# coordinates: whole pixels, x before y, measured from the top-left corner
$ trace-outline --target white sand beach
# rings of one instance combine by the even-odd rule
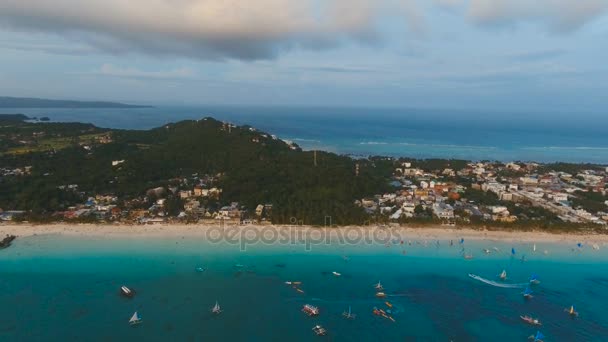
[[[233,232],[256,234],[291,233],[328,233],[332,235],[353,236],[364,234],[371,235],[375,232],[381,236],[389,235],[393,238],[397,236],[409,240],[458,240],[462,238],[472,240],[557,243],[562,242],[576,242],[608,244],[608,234],[586,234],[560,233],[556,234],[538,231],[498,231],[463,229],[438,226],[432,227],[395,227],[351,226],[331,228],[304,226],[272,225],[260,226],[256,225],[228,226],[197,224],[178,224],[174,223],[166,224],[138,225],[116,224],[64,224],[6,224],[0,225],[0,237],[9,234],[24,237],[39,235],[96,236],[105,237],[165,237],[169,238],[186,236],[201,237],[224,230],[229,230]]]

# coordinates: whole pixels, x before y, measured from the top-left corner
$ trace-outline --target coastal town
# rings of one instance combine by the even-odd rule
[[[602,226],[608,226],[608,202],[606,185],[608,168],[601,170],[582,170],[575,174],[550,170],[541,164],[533,163],[512,163],[487,162],[469,163],[463,168],[457,171],[450,168],[432,171],[421,169],[411,162],[404,162],[394,171],[393,182],[398,188],[395,192],[379,194],[371,198],[364,198],[357,202],[361,206],[371,215],[387,215],[391,221],[403,221],[423,217],[433,218],[447,225],[465,224],[473,221],[489,223],[516,223],[520,221],[527,221],[546,213],[565,223],[592,224]]]
[[[440,224],[450,226],[480,224],[492,226],[497,224],[514,225],[528,222],[553,220],[566,224],[592,225],[598,227],[608,227],[608,202],[607,191],[608,169],[582,169],[575,174],[552,170],[541,164],[527,163],[471,162],[456,170],[452,168],[433,170],[420,167],[416,161],[389,160],[396,167],[389,181],[394,191],[355,200],[355,205],[362,208],[368,216],[368,220],[362,223]],[[261,203],[251,208],[232,202],[222,204],[221,174],[211,175],[194,174],[168,180],[169,186],[151,188],[134,198],[121,198],[115,194],[80,192],[78,183],[58,186],[58,190],[83,198],[82,203],[68,207],[64,210],[52,213],[52,221],[79,222],[120,222],[132,224],[146,224],[175,222],[209,224],[271,224],[273,203]],[[20,220],[27,212],[27,207],[20,210],[0,210],[0,217],[3,221]],[[32,167],[1,169],[1,177],[27,177]],[[119,169],[124,160],[114,160],[112,166]],[[291,224],[308,224],[293,219]]]

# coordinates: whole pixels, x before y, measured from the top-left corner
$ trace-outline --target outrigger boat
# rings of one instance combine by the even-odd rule
[[[341,276],[341,273],[339,273],[335,271],[333,271],[332,274],[337,277]]]
[[[489,249],[485,248],[483,250],[485,254],[490,254],[491,252]]]
[[[349,306],[348,312],[343,312],[342,316],[347,319],[351,319],[351,320],[356,318],[356,315],[351,313],[351,307]]]
[[[537,326],[541,326],[542,325],[539,319],[535,319],[527,315],[523,315],[525,316],[520,316],[521,319],[525,322],[529,324]]]
[[[532,274],[529,280],[530,284],[536,285],[540,284],[540,280],[539,280],[537,275],[536,274]]]
[[[302,309],[301,311],[308,315],[309,316],[315,316],[319,315],[319,311],[318,308],[309,304],[305,304]]]
[[[578,317],[579,314],[578,313],[575,309],[573,305],[569,308],[563,310],[568,313],[571,317]]]
[[[534,342],[543,342],[545,337],[540,331],[537,331],[536,335],[532,335],[528,337],[528,339],[533,341]]]
[[[529,286],[523,291],[525,292],[522,292],[522,296],[523,295],[525,299],[529,299],[533,297],[532,295],[533,291],[531,290]]]
[[[507,279],[507,274],[506,270],[503,270],[499,276],[500,279],[504,281],[505,280]]]
[[[130,289],[126,286],[122,285],[124,286],[121,286],[120,291],[122,295],[128,298],[130,298],[134,297],[135,293],[134,291]]]
[[[132,316],[129,321],[129,324],[133,326],[142,323],[142,319],[139,316],[137,310]]]
[[[312,328],[312,329],[316,335],[321,336],[325,336],[327,333],[326,329],[319,325],[317,325]]]
[[[374,307],[373,310],[373,314],[390,320],[394,322],[395,322],[395,319],[387,314],[388,313],[381,309],[379,309],[376,307]]]
[[[212,313],[215,314],[219,314],[223,311],[222,310],[218,302],[217,300],[214,306],[211,310]]]
[[[383,291],[384,289],[380,281],[375,285],[374,284],[374,288],[379,291]]]

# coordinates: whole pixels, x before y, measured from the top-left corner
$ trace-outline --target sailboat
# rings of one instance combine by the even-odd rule
[[[214,314],[218,314],[222,312],[221,308],[218,302],[217,300],[214,306],[211,310],[212,313]]]
[[[524,298],[529,299],[533,297],[532,295],[533,291],[531,290],[529,286],[527,287],[526,288],[522,294],[523,294]]]
[[[349,319],[355,319],[356,317],[356,315],[354,314],[352,314],[351,310],[351,306],[349,306],[348,312],[343,312],[343,314],[342,314],[344,318]]]
[[[571,307],[564,310],[565,312],[569,312],[567,313],[572,317],[578,317],[578,313],[575,309],[573,305]]]
[[[132,316],[129,321],[129,324],[133,326],[133,325],[137,325],[141,323],[142,323],[142,320],[139,316],[137,310]]]
[[[532,274],[529,280],[530,284],[536,285],[540,284],[540,280],[538,279],[538,275],[534,274]]]
[[[536,335],[532,335],[527,339],[532,340],[535,342],[543,342],[545,337],[540,331],[537,331]]]
[[[375,285],[374,284],[374,288],[379,291],[383,291],[384,289],[380,281]]]
[[[504,281],[505,280],[507,279],[507,275],[506,270],[503,269],[503,270],[499,276],[500,279]]]

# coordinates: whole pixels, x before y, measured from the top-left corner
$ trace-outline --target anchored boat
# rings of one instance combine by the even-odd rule
[[[327,333],[326,329],[319,325],[317,325],[312,328],[312,329],[316,335],[321,336],[325,336]]]
[[[135,292],[126,286],[122,285],[124,286],[121,286],[120,291],[122,295],[128,298],[130,298],[134,297],[135,293]]]
[[[507,279],[507,274],[506,270],[503,270],[499,276],[500,279],[504,281],[505,280]]]
[[[311,316],[315,316],[319,315],[319,310],[318,308],[314,306],[309,304],[305,304],[302,309],[301,311],[305,313],[307,315],[313,317]]]
[[[535,319],[530,316],[526,315],[522,316],[519,317],[525,322],[529,324],[537,326],[541,326],[542,325],[539,319]]]

